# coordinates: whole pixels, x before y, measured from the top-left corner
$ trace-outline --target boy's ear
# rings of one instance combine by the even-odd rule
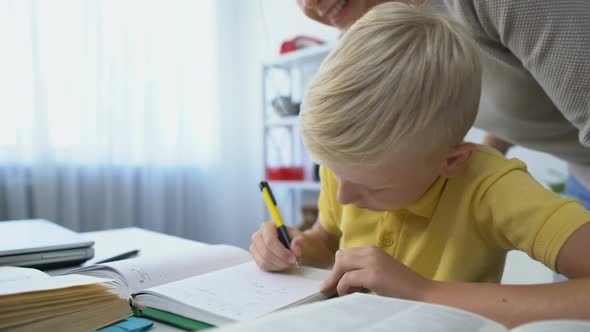
[[[476,150],[476,145],[472,143],[462,143],[452,148],[447,154],[446,159],[445,159],[441,168],[441,175],[447,177],[451,177],[455,175],[465,168],[468,163],[472,157]]]

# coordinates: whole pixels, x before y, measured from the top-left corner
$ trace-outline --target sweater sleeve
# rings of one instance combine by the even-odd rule
[[[496,38],[515,56],[520,60],[524,67],[528,70],[566,119],[579,129],[579,141],[585,146],[590,147],[590,0],[493,0],[471,0],[481,25],[487,34]]]

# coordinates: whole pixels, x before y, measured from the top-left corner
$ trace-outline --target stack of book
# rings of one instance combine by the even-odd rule
[[[52,277],[38,270],[25,268],[11,267],[0,267],[0,331],[91,331],[114,323],[132,315],[130,305],[112,285],[110,280],[88,276],[76,275],[69,275]]]

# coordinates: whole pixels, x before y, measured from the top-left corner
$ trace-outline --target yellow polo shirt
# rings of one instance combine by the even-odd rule
[[[457,175],[450,178],[439,178],[418,201],[404,209],[382,212],[377,212],[337,203],[338,183],[333,173],[327,168],[322,168],[320,172],[322,189],[319,200],[320,221],[326,230],[340,237],[340,248],[377,246],[419,274],[429,279],[447,281],[499,282],[502,274],[507,251],[517,248],[555,271],[556,259],[560,249],[571,234],[590,219],[590,212],[575,200],[563,198],[546,189],[529,175],[524,163],[516,159],[506,159],[494,149],[479,145],[477,150],[467,167]]]

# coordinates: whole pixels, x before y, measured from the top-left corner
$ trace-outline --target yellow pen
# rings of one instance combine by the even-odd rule
[[[261,191],[265,202],[273,220],[277,228],[279,235],[279,239],[284,246],[288,249],[290,249],[291,238],[288,234],[287,230],[273,194],[269,185],[266,181],[260,181],[259,186]],[[301,267],[297,258],[295,263],[297,268]]]

